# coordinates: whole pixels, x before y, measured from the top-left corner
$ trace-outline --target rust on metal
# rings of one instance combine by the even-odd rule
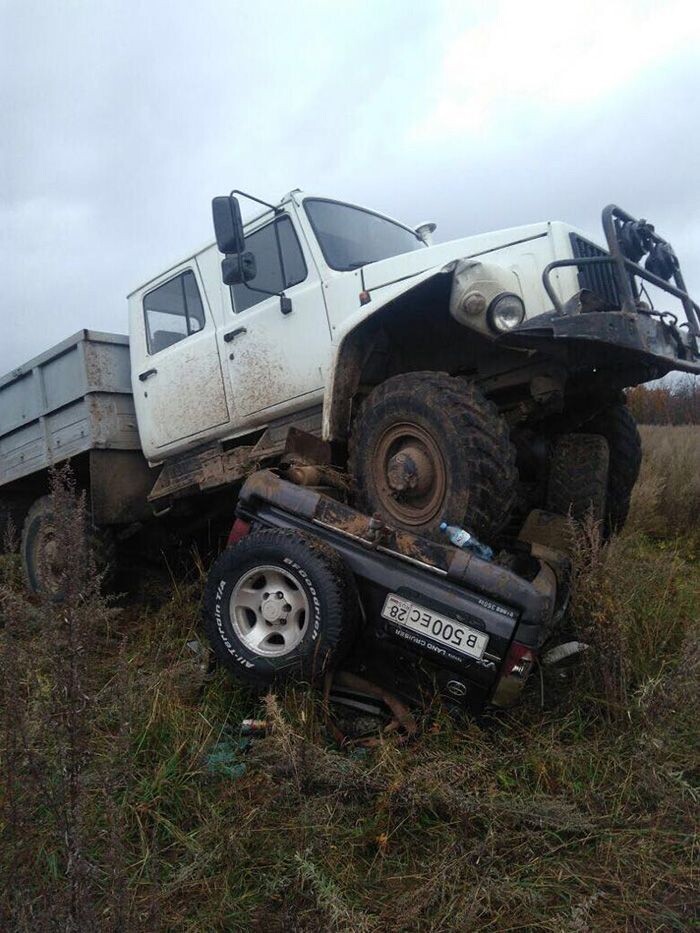
[[[293,462],[281,469],[285,478],[297,485],[320,487],[327,486],[346,494],[350,487],[350,481],[346,474],[332,467],[307,465]]]
[[[384,703],[394,717],[382,731],[386,734],[402,729],[406,737],[414,737],[418,731],[418,726],[415,719],[406,705],[389,691],[375,684],[356,674],[346,671],[338,671],[333,674],[329,673],[325,678],[323,698],[327,722],[336,740],[341,745],[350,744],[350,741],[335,724],[330,715],[329,706],[330,692],[333,685],[363,693]],[[352,741],[352,744],[371,745],[376,744],[377,740],[372,738]]]
[[[447,470],[439,445],[429,432],[420,425],[408,422],[402,422],[392,425],[382,434],[373,453],[370,466],[375,487],[383,509],[395,520],[410,525],[422,525],[432,520],[440,511],[443,505],[447,483]]]
[[[291,426],[287,432],[283,460],[317,466],[331,466],[331,446],[319,437],[307,430],[303,430],[295,426]]]

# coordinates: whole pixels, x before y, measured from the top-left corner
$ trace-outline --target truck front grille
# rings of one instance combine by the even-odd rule
[[[612,264],[591,264],[578,267],[578,279],[580,287],[592,291],[613,308],[620,308],[621,304],[617,285]],[[575,233],[570,233],[570,239],[574,258],[605,256],[609,255],[607,251]]]

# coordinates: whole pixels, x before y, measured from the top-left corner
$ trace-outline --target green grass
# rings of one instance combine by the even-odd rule
[[[669,532],[663,537],[652,520],[642,528],[637,524],[605,550],[582,548],[572,619],[594,647],[587,662],[564,682],[552,676],[535,677],[521,705],[487,730],[437,713],[425,722],[419,739],[406,746],[387,739],[374,749],[339,750],[327,739],[317,696],[298,688],[262,699],[237,686],[220,670],[211,677],[186,642],[199,637],[200,578],[194,566],[188,582],[115,612],[95,594],[82,589],[72,623],[57,609],[28,604],[17,591],[16,561],[0,561],[0,605],[6,624],[2,639],[2,845],[0,849],[0,929],[256,931],[687,930],[694,924],[696,817],[699,799],[697,746],[699,558],[693,538]],[[241,744],[238,724],[246,716],[265,716],[275,725],[268,737]]]

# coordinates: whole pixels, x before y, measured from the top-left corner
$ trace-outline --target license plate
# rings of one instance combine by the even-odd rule
[[[422,635],[456,652],[478,659],[482,657],[487,646],[489,637],[481,632],[394,594],[388,594],[382,612],[383,617],[396,625]]]

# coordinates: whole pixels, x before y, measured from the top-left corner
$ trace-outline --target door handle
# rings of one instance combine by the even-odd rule
[[[157,374],[157,369],[151,368],[139,374],[139,380],[143,382],[147,380],[151,376]]]
[[[232,341],[238,336],[247,333],[247,327],[239,327],[232,331],[228,332],[224,334],[224,341],[228,343]]]

